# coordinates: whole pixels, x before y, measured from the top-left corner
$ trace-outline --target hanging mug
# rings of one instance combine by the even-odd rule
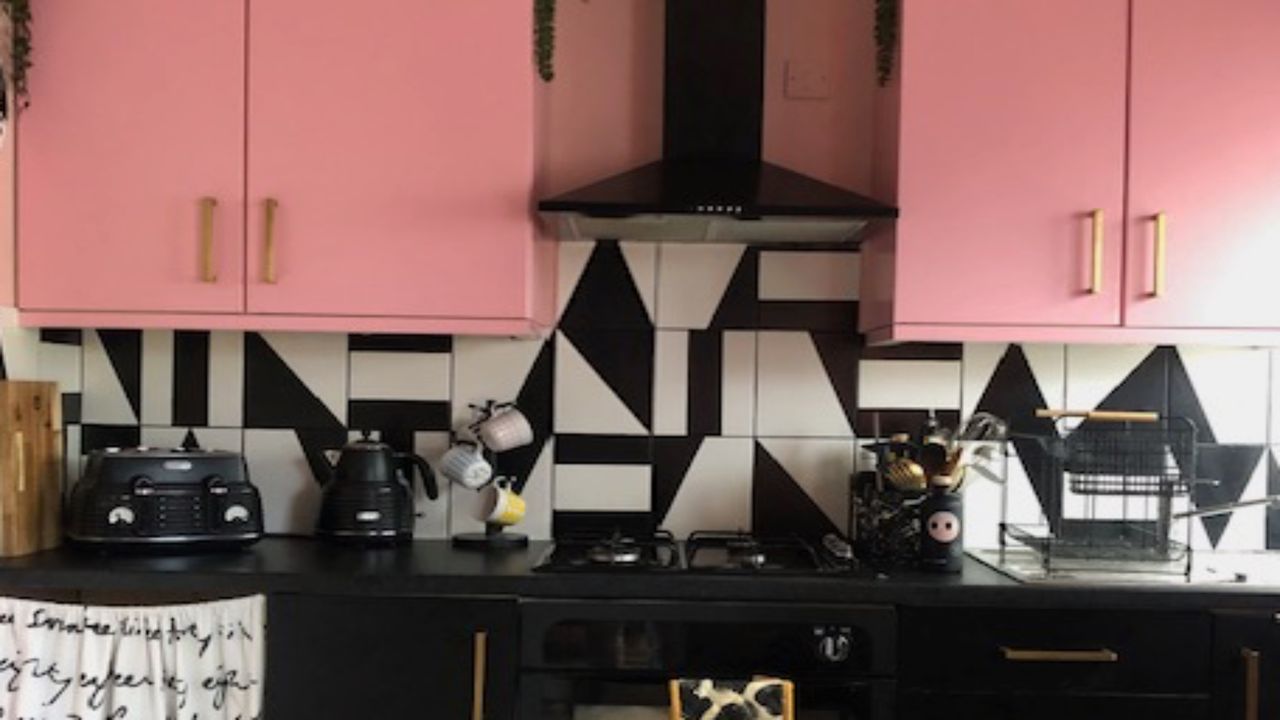
[[[525,415],[513,406],[498,406],[489,418],[478,424],[476,433],[482,443],[493,452],[502,452],[530,445],[534,440],[533,428]]]
[[[479,490],[493,478],[493,469],[489,462],[485,459],[481,448],[473,443],[463,442],[453,446],[443,456],[440,463],[440,472],[449,480],[471,490]]]
[[[500,478],[483,490],[480,508],[481,520],[489,524],[504,526],[509,526],[517,524],[524,518],[526,511],[526,501],[512,488],[510,479]]]

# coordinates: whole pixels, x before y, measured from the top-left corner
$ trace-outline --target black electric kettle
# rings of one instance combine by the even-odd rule
[[[341,449],[326,478],[321,478],[322,498],[316,531],[318,536],[329,540],[368,543],[409,541],[412,537],[415,513],[412,477],[414,467],[420,475],[427,497],[434,500],[439,496],[434,474],[425,459],[416,454],[396,451],[389,445],[370,439],[367,432],[362,439],[350,443]]]

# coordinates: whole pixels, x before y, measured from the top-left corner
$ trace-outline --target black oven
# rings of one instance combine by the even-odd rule
[[[665,720],[669,718],[667,681],[674,678],[747,679],[757,674],[785,678],[796,683],[797,720],[889,720],[893,715],[896,620],[893,608],[881,607],[695,602],[631,602],[533,601],[522,603],[521,720]]]

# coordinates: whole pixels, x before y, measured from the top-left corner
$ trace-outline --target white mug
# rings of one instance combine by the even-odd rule
[[[509,407],[497,409],[491,417],[479,424],[476,430],[478,437],[485,446],[495,452],[503,452],[532,444],[534,437],[533,428],[524,414],[514,407]]]
[[[483,490],[480,506],[480,519],[489,524],[508,526],[517,524],[524,518],[526,511],[526,502],[511,486],[510,480],[504,478],[500,478]]]
[[[480,448],[470,443],[460,443],[450,448],[443,456],[440,463],[440,473],[451,481],[472,490],[478,490],[491,480],[493,475],[493,468],[484,457]]]

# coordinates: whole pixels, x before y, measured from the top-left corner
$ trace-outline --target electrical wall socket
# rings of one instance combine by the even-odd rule
[[[830,97],[830,75],[827,68],[818,63],[805,61],[788,60],[786,64],[786,73],[784,91],[785,97],[792,99],[826,99]]]

